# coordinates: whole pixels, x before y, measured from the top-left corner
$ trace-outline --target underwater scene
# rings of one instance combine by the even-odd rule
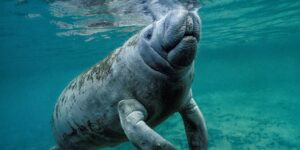
[[[195,74],[192,86],[194,97],[204,116],[208,131],[208,150],[300,150],[300,4],[300,0],[200,0],[197,11],[202,20],[201,39],[198,45],[195,61]],[[153,21],[153,17],[145,10],[141,10],[145,4],[135,4],[136,0],[0,0],[0,137],[0,150],[49,150],[55,143],[51,125],[52,112],[59,95],[71,80],[107,56],[115,49],[123,45],[128,39]],[[175,113],[154,129],[180,150],[189,150],[183,122],[179,114]],[[161,15],[175,5],[186,4],[189,0],[167,0],[162,4]],[[114,147],[103,148],[107,150],[128,150],[135,149],[131,143],[126,142]]]

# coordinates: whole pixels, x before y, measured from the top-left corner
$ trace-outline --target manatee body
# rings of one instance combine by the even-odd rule
[[[57,143],[57,149],[68,150],[91,150],[103,147],[112,146],[128,140],[140,149],[175,149],[173,145],[151,129],[163,121],[169,116],[175,112],[179,112],[183,118],[190,148],[193,149],[205,149],[207,141],[206,127],[201,113],[192,97],[191,90],[191,86],[194,74],[193,60],[196,54],[197,44],[199,40],[200,26],[200,19],[196,12],[192,12],[185,10],[177,10],[171,12],[161,19],[146,27],[141,31],[132,37],[121,47],[116,50],[102,61],[80,75],[68,84],[60,96],[55,106],[52,124],[53,130]]]

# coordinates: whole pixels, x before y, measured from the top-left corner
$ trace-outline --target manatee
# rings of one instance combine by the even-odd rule
[[[52,125],[54,136],[57,142],[56,149],[67,150],[91,150],[113,146],[129,140],[137,149],[154,150],[162,149],[171,150],[176,149],[172,144],[157,133],[152,128],[163,122],[167,118],[174,113],[179,112],[183,120],[190,149],[200,149],[202,150],[207,148],[207,130],[203,116],[192,95],[191,85],[194,77],[194,60],[197,49],[197,44],[200,39],[200,29],[201,25],[200,18],[195,11],[190,11],[183,9],[171,11],[165,16],[149,25],[133,36],[122,46],[114,51],[102,61],[96,64],[70,82],[60,95],[55,106],[52,119]]]

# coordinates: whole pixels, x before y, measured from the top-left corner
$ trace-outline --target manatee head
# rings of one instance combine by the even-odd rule
[[[165,16],[159,20],[153,23],[142,30],[140,36],[141,36],[140,41],[138,44],[140,53],[146,64],[150,66],[154,70],[167,74],[179,72],[185,70],[191,66],[195,57],[197,48],[197,44],[199,40],[200,36],[200,25],[201,27],[200,19],[196,12],[193,12],[185,10],[175,10],[170,12]]]

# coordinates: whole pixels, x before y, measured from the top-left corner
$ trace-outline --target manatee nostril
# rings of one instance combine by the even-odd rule
[[[200,28],[200,23],[199,19],[195,16],[196,15],[192,13],[188,13],[190,14],[188,15],[185,23],[186,27],[185,35],[183,36],[194,36],[198,41],[199,39],[200,34],[199,36]]]
[[[192,35],[193,31],[193,20],[191,16],[189,16],[191,15],[187,16],[186,23],[186,34],[191,35]]]

